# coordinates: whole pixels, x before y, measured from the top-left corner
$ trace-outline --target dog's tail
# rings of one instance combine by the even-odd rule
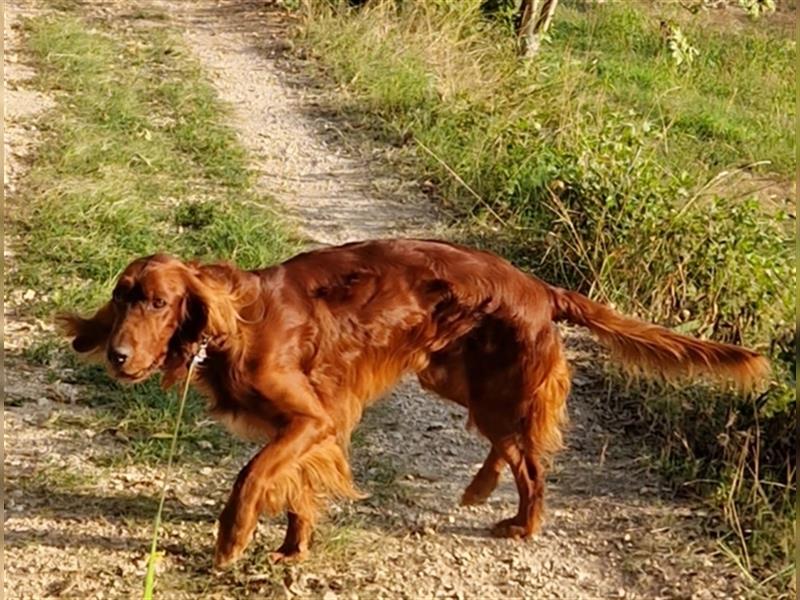
[[[658,375],[668,379],[689,376],[702,375],[720,382],[732,383],[741,390],[749,390],[765,379],[769,371],[769,363],[765,358],[750,350],[732,345],[700,340],[673,332],[665,328],[621,315],[604,305],[593,301],[578,293],[557,288],[550,288],[553,305],[553,321],[564,321],[587,328],[594,333],[602,344],[611,350],[612,354],[628,369]]]

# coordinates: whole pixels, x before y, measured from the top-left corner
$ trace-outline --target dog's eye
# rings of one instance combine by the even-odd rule
[[[164,299],[160,298],[154,298],[152,301],[152,307],[156,309],[160,309],[166,306],[166,302]]]
[[[118,288],[113,290],[112,295],[112,300],[117,303],[123,303],[125,300],[125,295],[124,290]]]

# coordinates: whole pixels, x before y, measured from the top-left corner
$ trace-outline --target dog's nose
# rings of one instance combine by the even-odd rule
[[[121,347],[111,348],[108,351],[108,359],[111,364],[117,366],[122,366],[125,362],[129,356],[129,352],[127,348]]]

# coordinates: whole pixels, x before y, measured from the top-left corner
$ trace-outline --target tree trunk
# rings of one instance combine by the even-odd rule
[[[541,38],[550,26],[557,4],[559,0],[522,0],[518,31],[518,38],[520,46],[520,53],[525,57],[532,57],[537,53],[541,43]]]

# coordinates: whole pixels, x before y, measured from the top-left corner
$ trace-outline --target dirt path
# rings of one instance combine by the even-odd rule
[[[416,182],[406,180],[387,170],[385,164],[341,145],[341,124],[323,115],[321,91],[284,53],[291,47],[280,35],[280,17],[275,11],[259,10],[265,3],[161,2],[157,4],[170,13],[185,31],[184,38],[211,77],[221,96],[231,106],[235,125],[258,166],[261,186],[280,200],[291,212],[302,232],[313,243],[334,244],[361,239],[391,235],[413,236],[432,233],[433,208],[419,192]]]
[[[549,479],[549,513],[542,534],[527,543],[487,538],[488,526],[515,511],[516,493],[507,478],[485,507],[460,508],[456,500],[487,451],[483,442],[465,431],[462,410],[427,396],[410,381],[368,414],[355,439],[354,458],[358,482],[374,496],[362,503],[337,505],[317,538],[315,556],[302,565],[271,567],[264,558],[281,537],[280,523],[264,523],[243,562],[233,572],[215,576],[209,571],[215,517],[246,451],[219,463],[179,469],[167,513],[159,584],[164,597],[473,598],[733,598],[742,595],[742,585],[699,532],[696,507],[668,499],[631,442],[618,433],[602,407],[603,385],[592,366],[597,359],[585,337],[566,331],[576,382],[570,401],[571,431]],[[414,184],[391,173],[368,145],[343,146],[345,124],[321,114],[325,91],[315,88],[302,74],[302,65],[284,53],[288,46],[281,17],[260,3],[172,1],[159,3],[232,109],[232,122],[259,167],[262,185],[290,211],[310,242],[327,243],[389,235],[435,235],[440,229],[433,209]],[[6,597],[37,598],[48,596],[95,598],[137,595],[160,471],[143,467],[115,467],[112,458],[123,450],[110,432],[97,432],[90,410],[69,403],[81,393],[63,381],[47,381],[20,359],[10,364],[5,414],[6,486]],[[5,336],[6,352],[20,348],[18,333]],[[7,136],[13,153],[25,136]],[[25,117],[11,113],[6,119],[13,127]],[[19,13],[19,3],[10,3],[11,16]]]

